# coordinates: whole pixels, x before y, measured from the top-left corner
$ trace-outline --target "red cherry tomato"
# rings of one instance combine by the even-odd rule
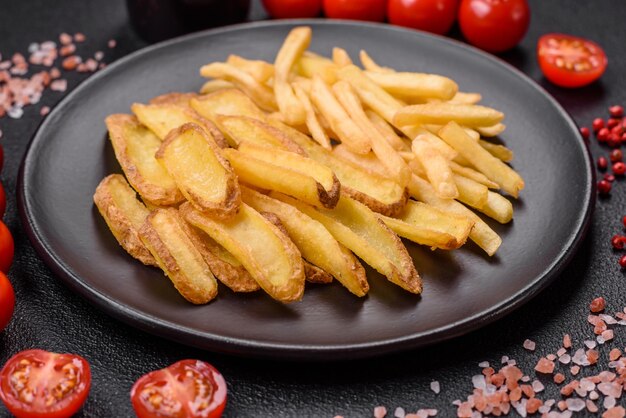
[[[540,67],[545,77],[555,84],[564,87],[578,87],[586,85],[598,79],[605,71],[608,61],[605,53],[599,45],[586,39],[562,34],[545,34],[538,40],[537,54]]]
[[[444,34],[449,31],[456,18],[458,7],[458,0],[389,0],[387,10],[387,14],[389,21],[393,24],[426,31],[438,34]]]
[[[133,407],[138,418],[193,418],[197,417],[210,418],[220,418],[226,405],[227,391],[226,382],[221,374],[214,367],[207,363],[199,360],[183,360],[173,364],[166,368],[148,373],[137,380],[131,390],[131,399]]]
[[[0,272],[0,332],[7,326],[10,320],[13,313],[15,302],[15,297],[14,292],[12,286],[10,282],[4,273]]]
[[[322,5],[322,0],[263,0],[263,4],[270,17],[279,19],[290,18],[307,18],[316,17],[320,14]]]
[[[325,14],[328,18],[341,19],[346,19],[383,22],[385,18],[386,8],[386,0],[323,0],[323,5]]]
[[[527,0],[462,0],[459,11],[459,23],[461,31],[468,42],[484,50],[491,52],[501,52],[516,46],[526,33],[530,22],[530,11]]]
[[[0,372],[0,398],[10,412],[19,418],[63,418],[72,416],[79,410],[87,398],[91,384],[91,375],[89,365],[85,359],[77,355],[71,354],[58,354],[36,349],[21,352],[9,359]]]
[[[0,183],[0,219],[2,219],[5,213],[6,209],[6,196],[5,191],[1,182]]]
[[[7,226],[0,220],[0,272],[8,273],[13,260],[14,252],[14,241],[12,236]]]

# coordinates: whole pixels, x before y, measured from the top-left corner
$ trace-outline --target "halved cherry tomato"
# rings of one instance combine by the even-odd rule
[[[386,0],[323,0],[323,6],[326,17],[337,19],[346,19],[381,22],[385,19],[386,7]]]
[[[462,0],[459,12],[459,23],[461,31],[468,42],[484,50],[491,52],[500,52],[510,49],[519,43],[526,33],[530,22],[530,11],[527,0]]]
[[[91,374],[89,365],[85,359],[77,355],[71,354],[59,354],[37,349],[33,349],[20,352],[9,359],[0,372],[0,398],[10,412],[19,418],[63,418],[72,416],[79,410],[87,398],[91,385]]]
[[[12,236],[9,230],[5,224],[0,220],[0,272],[8,273],[13,260],[14,254],[14,241]]]
[[[459,0],[389,0],[387,11],[387,15],[390,23],[397,25],[426,31],[438,34],[444,34],[449,31],[456,18]]]
[[[0,332],[7,326],[10,321],[11,317],[13,313],[15,302],[15,297],[12,285],[4,273],[0,272]]]
[[[322,0],[263,0],[263,4],[270,17],[279,19],[290,18],[307,18],[316,17],[320,14],[322,6]]]
[[[545,77],[555,84],[564,87],[578,87],[586,85],[600,78],[606,68],[608,61],[605,53],[599,45],[587,39],[563,34],[552,33],[544,35],[538,40],[537,53],[540,67]]]
[[[140,418],[193,418],[197,417],[210,418],[220,418],[226,405],[227,391],[226,382],[221,374],[214,367],[207,363],[199,360],[183,360],[173,364],[166,368],[148,373],[137,380],[131,390],[131,401],[136,414]]]
[[[0,183],[0,219],[2,219],[5,213],[6,209],[6,196],[4,188],[1,182]]]

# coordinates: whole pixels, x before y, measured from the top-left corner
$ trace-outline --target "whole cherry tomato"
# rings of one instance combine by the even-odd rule
[[[85,359],[77,355],[71,354],[59,354],[37,349],[33,349],[20,352],[9,359],[0,372],[0,398],[10,412],[19,418],[63,418],[72,416],[79,410],[87,398],[91,384],[91,375],[89,365]]]
[[[133,407],[138,418],[193,418],[197,417],[210,418],[220,418],[226,405],[227,391],[226,383],[223,377],[214,367],[207,363],[199,360],[183,360],[173,364],[166,368],[148,373],[137,380],[131,390],[131,399]]]
[[[12,236],[9,230],[5,224],[0,220],[0,271],[5,273],[9,273],[8,272],[12,263],[14,254],[14,241]]]
[[[6,209],[6,196],[5,191],[1,182],[0,183],[0,219],[2,219],[5,213]]]
[[[389,0],[387,10],[387,15],[390,23],[397,25],[426,31],[438,34],[444,34],[449,31],[456,18],[458,7],[458,0]]]
[[[500,52],[510,49],[519,43],[526,33],[530,22],[530,11],[527,0],[462,0],[459,11],[459,23],[461,31],[468,42],[484,50],[491,52]]]
[[[288,18],[309,18],[318,16],[320,14],[322,5],[322,0],[263,0],[263,4],[269,15],[273,18],[281,19]]]
[[[15,302],[15,297],[12,285],[4,273],[0,272],[0,332],[7,326],[10,320],[13,313]]]
[[[545,77],[555,84],[564,87],[578,87],[586,85],[596,80],[604,73],[608,62],[605,52],[598,44],[586,39],[563,34],[546,34],[539,39],[537,47],[537,54],[540,67]]]
[[[385,18],[386,8],[386,0],[323,0],[323,5],[325,14],[328,18],[341,19],[346,19],[383,22]]]

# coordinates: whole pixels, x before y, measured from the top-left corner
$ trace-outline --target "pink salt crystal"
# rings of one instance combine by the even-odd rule
[[[103,59],[104,55],[105,54],[101,51],[97,51],[94,55],[94,59],[98,61],[101,61]]]
[[[597,345],[595,341],[591,340],[585,340],[584,343],[587,348],[592,349],[596,347]]]
[[[10,108],[7,112],[7,114],[10,118],[14,119],[18,119],[22,117],[23,113],[23,109],[20,107],[16,107],[18,106]]]
[[[74,34],[74,41],[79,42],[84,42],[86,39],[85,35],[79,32],[78,32]]]
[[[536,344],[535,342],[529,339],[527,339],[523,342],[523,346],[526,350],[533,351],[535,350]]]
[[[567,405],[565,401],[562,400],[557,403],[557,409],[558,407],[561,411],[565,411],[563,410],[567,409]]]
[[[56,79],[60,77],[61,76],[61,72],[60,71],[58,68],[55,67],[51,69],[49,73],[51,78],[54,79]]]
[[[67,80],[63,79],[58,79],[53,81],[50,85],[50,89],[53,91],[57,91],[62,92],[66,90],[67,88]]]
[[[66,45],[71,43],[72,42],[72,38],[69,34],[65,33],[61,33],[59,36],[59,40],[61,44]]]
[[[437,381],[433,381],[430,383],[430,387],[432,391],[436,394],[439,394],[440,392],[440,383]]]
[[[579,381],[577,380],[573,380],[561,388],[560,393],[565,396],[570,396],[574,391],[576,389],[579,387]]]
[[[428,414],[423,410],[418,410],[417,413],[413,414],[412,413],[410,414],[405,415],[405,418],[428,418]]]
[[[467,402],[463,402],[458,408],[457,413],[457,417],[462,418],[471,418],[472,414],[472,409],[469,403]]]
[[[593,299],[589,307],[591,312],[596,313],[600,312],[604,310],[606,305],[605,301],[603,297],[600,297]]]
[[[613,339],[614,337],[614,331],[609,329],[609,330],[604,331],[601,335],[605,341],[609,341]]]
[[[86,67],[88,71],[92,72],[96,71],[97,67],[98,67],[98,63],[95,59],[89,58],[85,63]]]
[[[76,46],[73,44],[67,44],[69,45],[64,45],[64,46],[60,48],[59,53],[60,56],[64,57],[72,55],[76,50]]]
[[[602,418],[624,418],[626,415],[626,410],[621,406],[615,406],[606,411],[602,416]]]
[[[584,409],[586,405],[585,404],[584,400],[583,400],[579,398],[568,398],[566,401],[567,409],[574,412],[578,412]]]
[[[594,402],[590,400],[587,400],[586,403],[587,410],[592,413],[594,413],[598,411],[598,408]]]
[[[116,46],[116,41],[113,39],[112,39],[108,41],[107,46],[110,48],[115,48]]]
[[[586,354],[587,356],[587,358],[590,364],[596,364],[599,357],[599,352],[595,350],[590,350],[592,349],[588,350]]]
[[[50,111],[50,108],[47,106],[43,106],[40,110],[40,115],[43,116],[47,115]]]
[[[594,390],[589,393],[589,399],[593,400],[597,400],[599,397],[599,393]]]
[[[530,380],[530,376],[526,375],[522,377],[521,380],[523,382],[529,382]]]
[[[502,356],[501,361],[502,364],[504,364],[508,362],[509,361],[509,357],[507,356]]]
[[[490,367],[490,366],[489,362],[485,361],[481,361],[483,362],[478,363],[478,367],[485,368]]]
[[[604,314],[600,314],[599,317],[608,325],[613,325],[617,323],[617,320],[613,317],[610,315]]]
[[[620,358],[622,353],[620,349],[616,348],[615,348],[611,350],[609,354],[609,357],[611,361],[614,361]]]
[[[545,357],[549,360],[552,361],[556,360],[556,356],[553,354],[549,354]]]
[[[616,405],[616,401],[615,398],[611,397],[605,397],[603,402],[603,406],[605,409],[609,409],[615,406]]]
[[[571,347],[571,338],[569,334],[565,334],[563,338],[563,347],[566,348],[566,349]]]
[[[596,385],[594,382],[587,378],[582,378],[580,381],[580,387],[583,389],[588,392],[594,390],[596,386]]]
[[[602,382],[597,385],[598,390],[604,395],[608,397],[620,398],[622,394],[622,385],[616,382]]]
[[[383,406],[378,406],[374,408],[374,417],[377,418],[383,418],[386,416],[387,412],[386,408]]]
[[[564,355],[567,351],[565,348],[561,348],[556,352],[558,353],[556,353],[558,357],[560,357]]]
[[[394,417],[397,418],[406,418],[406,414],[404,409],[401,407],[397,407],[394,412]]]
[[[543,373],[548,374],[553,373],[555,365],[554,362],[542,357],[540,359],[535,367],[535,370],[541,373]]]
[[[616,379],[616,374],[612,372],[608,371],[603,371],[598,374],[598,377],[601,382],[610,382]]]
[[[571,360],[571,356],[568,354],[564,354],[559,357],[559,362],[563,364],[569,364]]]
[[[545,388],[545,386],[538,380],[534,380],[532,383],[532,388],[536,394],[537,393],[542,392]]]

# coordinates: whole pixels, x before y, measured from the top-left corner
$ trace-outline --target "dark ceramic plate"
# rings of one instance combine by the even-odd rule
[[[117,244],[91,201],[94,190],[104,175],[120,171],[105,133],[104,118],[111,113],[128,112],[132,102],[146,102],[153,96],[172,91],[196,91],[203,84],[197,69],[206,62],[225,59],[230,53],[272,61],[293,22],[270,22],[244,25],[200,33],[153,46],[122,59],[86,81],[53,110],[35,135],[22,165],[19,188],[20,210],[25,228],[41,257],[67,285],[104,311],[132,325],[166,338],[211,350],[251,356],[322,359],[362,357],[416,347],[460,335],[490,322],[518,307],[546,286],[573,256],[586,231],[592,210],[593,177],[587,151],[572,120],[549,95],[518,71],[500,61],[460,43],[433,36],[383,25],[312,20],[303,22],[313,27],[312,51],[329,54],[333,46],[342,46],[355,58],[362,47],[380,62],[398,69],[438,73],[454,78],[464,91],[481,92],[484,103],[505,111],[508,129],[501,138],[515,153],[514,165],[527,182],[521,198],[515,202],[515,221],[506,226],[491,223],[504,240],[496,257],[488,258],[473,244],[449,254],[407,244],[426,285],[422,298],[406,293],[369,269],[371,292],[366,298],[357,299],[337,284],[307,287],[303,301],[285,307],[261,293],[239,296],[222,287],[218,299],[206,306],[194,306],[184,301],[160,271],[144,266],[127,255]]]

